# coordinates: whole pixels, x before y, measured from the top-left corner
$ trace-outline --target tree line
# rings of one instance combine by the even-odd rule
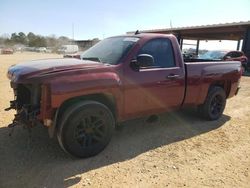
[[[70,41],[69,37],[61,36],[57,38],[55,35],[47,36],[37,35],[31,32],[30,31],[27,35],[23,32],[15,33],[17,32],[10,34],[10,37],[0,37],[0,44],[6,46],[13,46],[17,44],[18,44],[31,47],[54,47],[69,43]]]

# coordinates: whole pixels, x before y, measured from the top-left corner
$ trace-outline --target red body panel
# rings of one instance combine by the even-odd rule
[[[185,91],[185,75],[184,66],[181,57],[181,55],[178,44],[174,36],[158,35],[145,35],[138,43],[136,47],[131,53],[130,57],[128,57],[123,65],[124,67],[124,118],[128,119],[141,116],[167,111],[181,106]],[[141,70],[137,72],[131,69],[130,64],[131,60],[135,57],[141,47],[148,41],[155,38],[159,38],[160,37],[166,37],[171,40],[174,51],[175,61],[176,67],[167,68],[149,69]],[[172,74],[176,74],[180,76],[177,79],[173,80],[167,78],[167,76]]]
[[[207,95],[209,87],[213,85],[219,84],[225,87],[229,87],[228,97],[233,97],[239,85],[239,80],[241,76],[240,67],[239,62],[229,62],[225,64],[225,62],[214,62],[210,63],[208,62],[204,63],[204,62],[200,63],[196,62],[197,63],[185,63],[187,71],[187,82],[186,95],[184,105],[198,105],[203,103]],[[227,90],[227,88],[224,89]]]

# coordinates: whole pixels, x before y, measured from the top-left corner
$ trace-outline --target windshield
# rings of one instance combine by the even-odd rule
[[[118,64],[119,60],[125,55],[127,54],[127,53],[139,39],[140,38],[134,37],[111,37],[113,38],[108,38],[101,41],[94,46],[87,50],[81,55],[81,59],[87,59],[100,62],[115,65],[113,64]]]
[[[223,59],[223,58],[227,52],[225,51],[209,51],[205,53],[201,55],[200,55],[199,59]]]

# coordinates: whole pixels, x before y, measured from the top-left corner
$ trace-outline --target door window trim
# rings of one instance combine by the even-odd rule
[[[159,40],[159,39],[168,41],[170,45],[170,47],[172,54],[174,65],[175,66],[169,67],[160,67],[156,66],[154,67],[155,66],[144,67],[146,68],[142,67],[144,68],[139,68],[139,70],[143,70],[152,69],[154,70],[159,69],[164,69],[175,68],[175,67],[179,68],[179,66],[177,66],[176,61],[174,50],[172,43],[172,41],[170,39],[162,37],[157,37],[159,38],[155,38],[151,39],[142,45],[142,46],[139,50],[136,56],[136,57],[142,53],[139,53],[142,48],[150,42],[155,40]]]

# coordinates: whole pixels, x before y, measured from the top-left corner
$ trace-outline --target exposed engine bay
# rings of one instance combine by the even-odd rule
[[[40,85],[36,84],[37,85],[31,84],[15,84],[11,81],[11,87],[13,88],[14,92],[14,100],[10,102],[10,107],[5,109],[5,111],[8,111],[12,109],[16,110],[16,113],[12,123],[7,127],[14,127],[19,124],[25,126],[32,127],[36,124],[40,123],[40,122],[37,118],[37,117],[40,113],[40,105],[41,93],[41,89]]]

